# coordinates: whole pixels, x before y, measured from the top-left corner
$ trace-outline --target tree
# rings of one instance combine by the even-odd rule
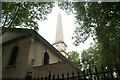
[[[68,59],[74,63],[80,68],[81,68],[80,57],[79,53],[76,51],[70,51],[72,52],[68,52]]]
[[[72,10],[75,12],[76,18],[76,23],[80,24],[77,26],[74,32],[73,39],[75,40],[74,44],[77,46],[78,45],[82,42],[86,41],[89,37],[92,37],[97,40],[97,42],[101,44],[101,54],[103,57],[105,63],[108,63],[108,61],[111,61],[111,64],[115,64],[120,62],[120,53],[119,55],[120,49],[120,17],[119,19],[120,15],[120,4],[117,2],[112,3],[104,2],[99,3],[97,2],[91,3],[93,2],[74,2],[69,5],[72,6],[67,9]],[[66,5],[63,5],[62,9],[63,7],[66,11]],[[68,9],[72,7],[74,9]],[[66,2],[65,4],[67,4]]]
[[[47,14],[49,14],[52,10],[53,5],[54,7],[54,3],[44,2],[2,2],[2,27],[7,27],[9,28],[18,26],[22,28],[24,27],[29,28],[33,28],[38,27],[37,20],[44,20],[48,18],[46,18]]]
[[[105,60],[107,64],[110,59],[112,64],[118,62],[116,61],[120,61],[120,53],[119,55],[120,49],[120,28],[119,30],[120,23],[119,25],[120,21],[120,18],[117,17],[120,17],[120,13],[119,9],[120,4],[118,3],[75,3],[74,7],[77,12],[77,16],[76,17],[79,24],[81,24],[81,27],[77,27],[76,30],[76,32],[77,36],[73,37],[76,39],[77,44],[78,43],[80,42],[77,42],[78,41],[86,40],[89,36],[91,36],[95,35],[97,40],[98,40],[98,41],[102,46],[102,56],[104,56],[104,62]],[[83,23],[80,23],[80,21],[83,21]],[[80,37],[84,37],[83,39]],[[77,30],[82,30],[80,31]],[[79,35],[77,34],[81,34]],[[112,57],[113,56],[115,57]]]
[[[99,69],[99,66],[104,64],[104,60],[102,60],[101,51],[101,46],[97,44],[92,45],[90,48],[86,49],[88,50],[83,50],[81,54],[82,60],[82,68],[86,69],[91,67],[92,69],[92,66],[94,70],[94,67],[98,67]]]

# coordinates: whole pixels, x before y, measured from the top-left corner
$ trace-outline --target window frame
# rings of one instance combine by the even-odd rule
[[[11,66],[12,67],[13,66],[14,68],[16,64],[17,56],[19,51],[19,47],[17,45],[13,47],[10,53],[8,64],[7,66]]]
[[[48,65],[50,61],[50,58],[48,52],[45,52],[44,54],[43,61],[43,65]]]

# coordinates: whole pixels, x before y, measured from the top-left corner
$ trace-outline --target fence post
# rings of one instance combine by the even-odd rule
[[[103,66],[101,66],[102,72],[103,72],[104,80],[106,80],[106,78],[105,71]]]
[[[53,75],[53,80],[55,80],[55,75]]]
[[[74,72],[72,72],[72,76],[73,80],[74,80]]]
[[[118,65],[115,65],[116,70],[117,74],[117,79],[120,79],[120,69]]]
[[[69,80],[69,73],[67,73],[67,80]]]
[[[95,72],[97,79],[98,80],[99,80],[98,71],[98,70],[95,66]]]
[[[39,80],[39,76],[38,75],[37,80]]]
[[[90,68],[89,67],[89,71],[90,75],[89,73],[90,77],[90,80],[92,80],[92,73]]]
[[[83,70],[83,74],[84,80],[86,80],[86,75],[85,70]]]
[[[49,80],[51,80],[51,74],[49,74],[48,79]]]
[[[95,79],[92,80],[97,80],[95,76],[95,74],[93,78]]]
[[[34,80],[36,80],[36,78],[31,78]]]
[[[59,80],[59,75],[58,73],[57,80]]]
[[[40,80],[43,80],[43,78],[42,76]]]
[[[62,72],[62,80],[64,80],[64,74]]]
[[[114,80],[113,71],[112,71],[110,66],[107,68],[109,69],[112,80]]]
[[[45,75],[45,80],[47,80],[47,77]]]
[[[77,74],[78,72],[78,80],[80,80],[80,72],[78,70]]]

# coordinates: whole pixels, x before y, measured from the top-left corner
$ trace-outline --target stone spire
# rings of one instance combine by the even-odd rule
[[[63,29],[62,22],[62,18],[60,14],[60,12],[58,16],[57,15],[57,19],[56,32],[56,40],[54,44],[53,45],[56,49],[62,53],[65,57],[68,57],[66,51],[65,53],[67,45],[64,43]]]
[[[62,19],[60,13],[59,14],[57,18],[57,22],[56,35],[56,42],[64,41],[63,36],[63,32],[62,23]]]

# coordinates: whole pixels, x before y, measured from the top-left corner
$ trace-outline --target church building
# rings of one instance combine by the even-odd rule
[[[65,50],[67,46],[64,42],[63,38],[62,25],[61,20],[61,16],[59,13],[58,17],[57,28],[56,38],[56,42],[52,45],[34,30],[32,29],[14,28],[2,28],[3,31],[5,31],[7,32],[0,37],[1,38],[2,38],[2,59],[2,78],[25,78],[28,76],[30,76],[32,78],[48,76],[49,74],[54,75],[52,74],[56,75],[64,73],[80,72],[82,73],[78,67],[71,62],[65,57],[66,55],[66,54]],[[56,47],[53,47],[54,46]]]

